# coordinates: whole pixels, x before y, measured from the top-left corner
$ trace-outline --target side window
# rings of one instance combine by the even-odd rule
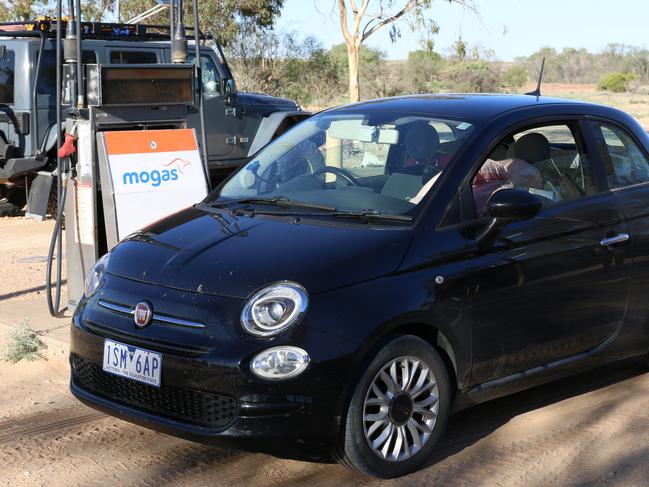
[[[41,68],[37,90],[38,94],[45,95],[55,96],[56,92],[56,51],[52,49],[48,49],[44,51],[41,63]],[[88,50],[84,50],[82,61],[85,64],[97,64],[97,57],[95,51]]]
[[[546,206],[577,199],[597,192],[593,171],[577,127],[565,124],[553,124],[529,129],[514,133],[501,140],[483,164],[472,180],[472,187],[477,216],[483,216],[488,199],[498,190],[508,188],[516,188],[538,195]]]
[[[5,59],[0,59],[0,103],[9,104],[13,104],[14,100],[14,88],[15,66],[15,51],[11,50],[7,50]]]
[[[110,51],[110,64],[154,64],[158,63],[158,57],[156,52],[148,51],[127,51]]]
[[[201,55],[201,67],[202,77],[203,93],[209,95],[219,94],[220,76],[216,65],[211,57],[207,55]],[[187,63],[193,64],[195,59],[193,55],[188,55]]]
[[[629,134],[623,129],[615,125],[597,122],[593,122],[595,135],[602,158],[606,164],[608,184],[612,188],[617,188],[649,181],[649,163],[644,153]]]

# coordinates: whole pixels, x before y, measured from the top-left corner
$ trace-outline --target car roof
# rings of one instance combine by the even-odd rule
[[[554,105],[590,107],[600,106],[592,103],[542,96],[502,94],[426,94],[386,98],[366,101],[342,106],[326,111],[360,111],[364,112],[377,111],[393,111],[407,113],[427,113],[442,117],[447,116],[452,119],[470,120],[476,122],[489,120],[510,110],[546,105]]]

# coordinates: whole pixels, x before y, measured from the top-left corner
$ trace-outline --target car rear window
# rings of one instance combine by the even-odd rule
[[[156,53],[151,51],[112,51],[110,54],[110,64],[154,64],[158,62],[158,58]]]
[[[37,89],[37,93],[40,95],[45,95],[56,96],[56,51],[53,49],[46,49],[43,53]],[[83,50],[83,64],[97,64],[97,59],[95,51],[87,50]]]
[[[15,52],[7,49],[5,58],[0,60],[0,103],[9,104],[13,104],[14,98],[14,87],[15,65]]]

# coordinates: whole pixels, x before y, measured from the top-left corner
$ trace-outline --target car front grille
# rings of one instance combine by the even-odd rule
[[[231,422],[237,413],[237,404],[233,397],[196,390],[179,388],[162,385],[158,388],[104,372],[100,366],[76,355],[72,355],[71,360],[74,381],[77,386],[92,393],[120,404],[191,424],[213,428],[223,428]]]

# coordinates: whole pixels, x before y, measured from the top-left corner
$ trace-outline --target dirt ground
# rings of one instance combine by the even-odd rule
[[[2,300],[9,299],[29,300],[40,295],[44,292],[44,287],[46,267],[45,261],[54,225],[53,220],[38,223],[24,218],[13,218],[1,217],[0,222],[0,313],[2,308]]]
[[[38,362],[0,365],[0,486],[109,486],[122,485],[145,486],[169,485],[178,486],[345,486],[349,485],[386,486],[546,486],[553,485],[614,486],[649,486],[649,443],[649,374],[644,366],[634,363],[616,365],[479,406],[454,416],[432,466],[405,478],[387,481],[369,479],[336,465],[323,465],[278,459],[273,457],[204,446],[150,431],[104,415],[77,403],[67,392],[68,370],[62,363]]]

